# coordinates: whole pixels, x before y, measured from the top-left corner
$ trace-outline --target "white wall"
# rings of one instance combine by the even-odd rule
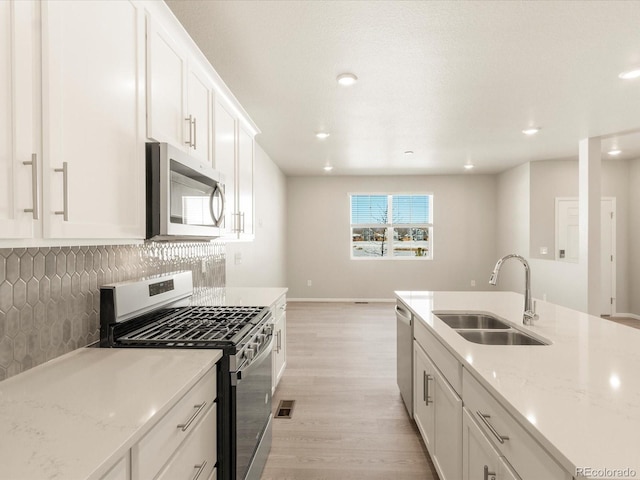
[[[489,274],[495,257],[495,176],[476,175],[379,177],[375,176],[326,176],[320,177],[288,177],[287,182],[288,211],[287,216],[287,276],[290,298],[390,299],[394,290],[471,290],[470,281],[475,279],[478,290],[487,290]],[[400,260],[351,260],[349,193],[404,193],[434,193],[434,225],[433,242],[434,260],[426,261]],[[307,280],[312,280],[312,287],[307,286]]]
[[[256,142],[254,165],[255,225],[255,240],[251,242],[231,242],[226,245],[226,286],[231,287],[286,287],[286,253],[287,243],[285,234],[286,230],[286,177]],[[241,257],[241,263],[235,264],[238,253]]]
[[[640,159],[630,161],[629,178],[629,238],[629,300],[630,313],[640,316],[640,187]]]

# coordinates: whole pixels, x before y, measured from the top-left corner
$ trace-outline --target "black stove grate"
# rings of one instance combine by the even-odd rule
[[[223,342],[230,342],[241,332],[259,322],[266,308],[260,307],[197,306],[180,309],[174,314],[119,337],[118,341],[122,343],[137,344],[148,343],[173,345],[178,344],[193,344]]]

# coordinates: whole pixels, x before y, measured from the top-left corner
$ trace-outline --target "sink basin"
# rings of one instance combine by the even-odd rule
[[[466,331],[460,330],[456,332],[467,340],[474,343],[489,345],[546,345],[546,343],[540,341],[535,338],[515,330],[501,331]]]
[[[465,313],[461,314],[445,313],[435,313],[435,315],[451,328],[458,329],[510,329],[509,325],[493,316],[488,314],[476,313]]]

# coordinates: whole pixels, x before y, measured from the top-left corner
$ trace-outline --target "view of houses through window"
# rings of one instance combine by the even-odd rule
[[[432,259],[432,210],[433,196],[425,194],[350,194],[351,212],[351,258],[395,258]]]

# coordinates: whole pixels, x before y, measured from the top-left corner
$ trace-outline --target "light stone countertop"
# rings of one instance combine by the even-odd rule
[[[286,294],[289,289],[282,287],[229,287],[227,288],[211,288],[203,289],[196,293],[191,300],[191,305],[212,305],[235,306],[253,306],[258,307],[271,305],[282,296]]]
[[[537,301],[537,312],[540,317],[531,328],[522,326],[523,296],[512,292],[438,292],[400,291],[395,294],[448,348],[471,374],[486,387],[520,423],[574,476],[578,467],[618,469],[631,468],[640,478],[640,330],[621,325],[550,303]],[[496,346],[475,344],[466,340],[432,314],[432,311],[490,312],[511,322],[520,329],[551,342],[548,346]]]
[[[220,350],[180,349],[123,349],[82,348],[0,382],[0,478],[15,480],[59,479],[66,480],[99,478],[161,418],[223,355]]]

